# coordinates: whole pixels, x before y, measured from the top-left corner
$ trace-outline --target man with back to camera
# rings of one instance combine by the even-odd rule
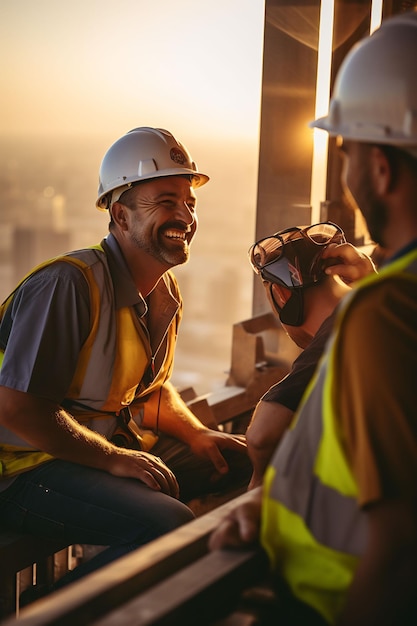
[[[348,284],[376,270],[369,257],[346,241],[343,231],[336,224],[325,222],[303,227],[293,227],[280,231],[253,244],[249,251],[249,259],[254,270],[262,279],[272,310],[277,314],[286,333],[303,350],[294,362],[290,372],[268,390],[257,404],[246,433],[248,451],[253,467],[253,473],[248,489],[261,485],[264,473],[274,451],[290,423],[304,392],[314,373],[332,328],[337,304],[350,290]]]
[[[385,20],[379,29],[356,45],[346,57],[338,73],[328,115],[311,124],[339,137],[344,163],[342,180],[365,217],[372,240],[394,253],[377,275],[364,279],[360,286],[352,290],[339,308],[335,328],[314,381],[307,392],[290,430],[286,433],[266,473],[262,489],[254,490],[252,502],[235,511],[211,537],[211,547],[240,546],[257,540],[261,522],[261,541],[270,558],[272,568],[291,591],[286,603],[290,613],[308,610],[310,623],[328,623],[340,626],[403,626],[417,623],[417,430],[416,413],[417,329],[417,74],[414,67],[417,56],[417,12],[409,12]]]
[[[109,235],[99,245],[59,257],[34,270],[15,290],[2,306],[0,333],[2,364],[0,376],[0,452],[1,456],[0,509],[2,523],[12,528],[73,543],[105,545],[111,547],[63,578],[62,583],[74,579],[194,518],[190,509],[181,502],[198,494],[220,489],[229,480],[250,477],[250,465],[242,438],[208,429],[191,413],[169,381],[172,370],[175,343],[182,312],[181,294],[170,268],[186,262],[197,225],[195,189],[209,181],[207,176],[198,170],[186,148],[166,130],[144,127],[130,131],[111,145],[101,164],[97,207],[110,213]]]

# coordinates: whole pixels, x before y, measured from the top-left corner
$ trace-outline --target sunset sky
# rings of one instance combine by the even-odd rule
[[[104,129],[116,136],[137,125],[166,125],[179,133],[254,138],[258,133],[264,9],[264,0],[70,0],[0,0],[0,40],[2,99],[0,133],[101,133]]]

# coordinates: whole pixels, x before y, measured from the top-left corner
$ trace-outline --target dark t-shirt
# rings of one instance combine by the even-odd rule
[[[334,312],[321,325],[311,342],[296,359],[293,364],[290,372],[281,380],[270,388],[261,399],[262,401],[279,403],[293,411],[296,411],[306,388],[310,381],[316,369],[318,363],[322,355],[328,338],[332,330],[335,314]]]

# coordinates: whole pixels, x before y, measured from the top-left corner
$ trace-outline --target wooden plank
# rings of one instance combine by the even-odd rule
[[[208,554],[162,582],[101,619],[94,622],[94,626],[119,626],[124,623],[133,626],[154,626],[186,624],[204,624],[224,615],[234,607],[242,589],[252,584],[260,578],[266,567],[266,556],[259,551],[217,551]]]
[[[72,548],[68,547],[58,552],[54,556],[54,581],[58,580],[70,569],[71,549]]]
[[[51,555],[67,546],[67,542],[63,541],[42,538],[27,534],[0,529],[0,552],[2,573],[3,575],[3,569],[8,572],[15,573],[21,570],[40,559]]]
[[[23,609],[20,614],[19,626],[47,626],[51,625],[62,626],[84,626],[127,602],[138,594],[147,590],[207,554],[207,541],[209,536],[228,512],[235,507],[236,502],[242,502],[252,497],[252,493],[244,493],[236,499],[226,503],[203,516],[144,546],[91,574],[85,578]],[[14,621],[5,622],[2,626],[15,625]]]
[[[15,612],[17,607],[17,602],[16,598],[17,594],[17,582],[16,575],[12,575],[7,577],[0,576],[0,619]]]
[[[208,399],[208,403],[212,410],[217,423],[220,424],[234,419],[240,415],[254,408],[254,401],[249,397],[246,389],[238,386],[227,386],[212,393]]]

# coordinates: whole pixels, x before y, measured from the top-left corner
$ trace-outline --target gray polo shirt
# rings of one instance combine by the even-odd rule
[[[7,312],[0,326],[0,341],[2,346],[6,346],[3,363],[0,373],[0,384],[19,391],[28,392],[60,404],[63,400],[74,376],[80,350],[90,331],[90,310],[88,285],[81,271],[66,262],[57,262],[39,271],[29,279],[18,289],[12,305]],[[116,308],[134,306],[139,316],[146,314],[146,304],[142,297],[138,294],[123,256],[113,235],[109,234],[102,243],[108,255],[110,270],[114,286]]]

